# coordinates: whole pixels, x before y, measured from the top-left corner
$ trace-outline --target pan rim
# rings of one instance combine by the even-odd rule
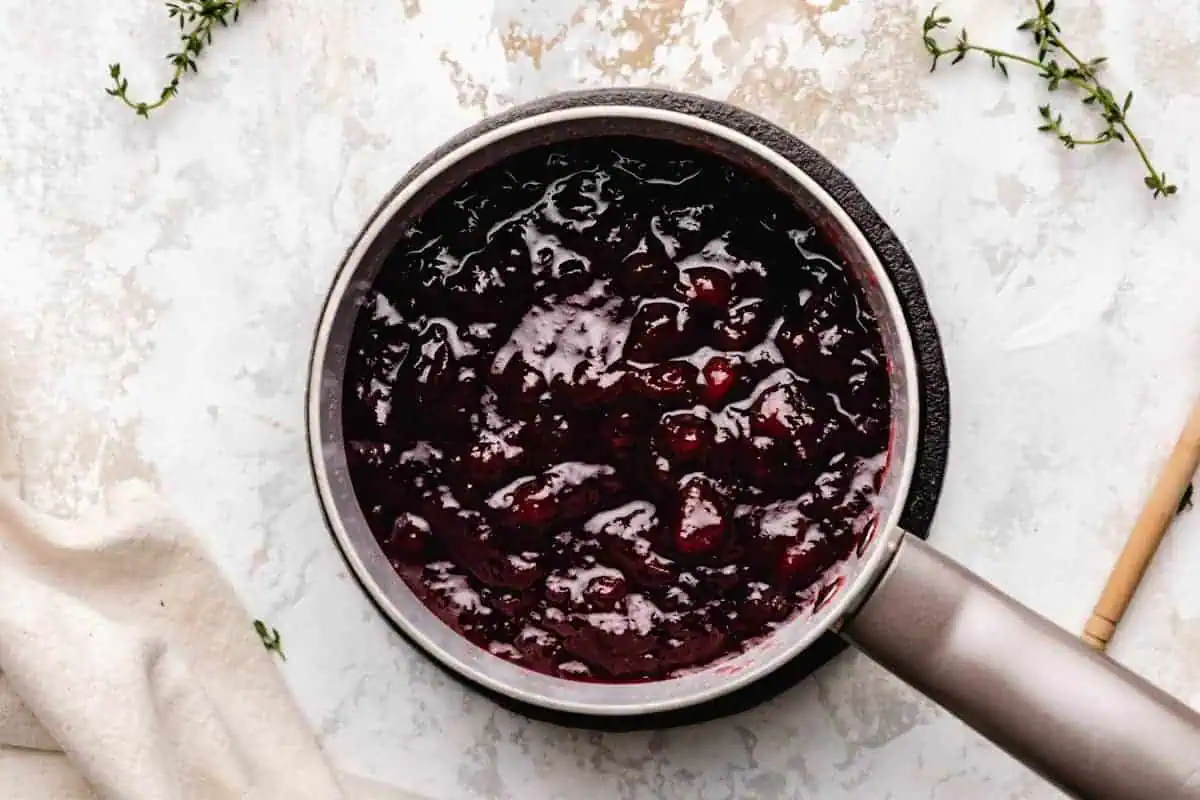
[[[899,524],[915,468],[920,410],[916,358],[902,305],[883,264],[861,229],[819,183],[786,157],[747,134],[717,122],[671,110],[623,103],[586,105],[546,111],[519,118],[474,137],[445,153],[401,185],[380,205],[338,268],[318,323],[309,370],[307,428],[310,459],[318,494],[330,530],[360,583],[389,620],[434,658],[469,680],[518,701],[557,711],[600,716],[624,716],[670,711],[703,703],[734,691],[770,673],[810,645],[827,630],[835,630],[846,616],[859,606],[889,562],[901,534]],[[889,473],[894,474],[894,499],[881,513],[877,531],[860,562],[857,573],[820,613],[820,621],[807,623],[805,634],[744,668],[730,671],[719,680],[693,681],[695,675],[644,684],[584,684],[550,676],[540,676],[555,687],[591,686],[596,694],[610,694],[612,702],[581,701],[562,692],[536,692],[514,687],[511,683],[478,666],[479,659],[464,659],[448,652],[398,608],[368,568],[348,532],[329,477],[323,407],[331,327],[372,247],[395,217],[439,175],[463,159],[514,136],[561,122],[622,118],[658,122],[721,139],[784,174],[828,213],[874,276],[896,329],[905,399],[904,435],[899,436],[904,451],[890,453]],[[622,688],[670,685],[675,691],[648,700]],[[480,650],[481,655],[525,674],[529,671]]]

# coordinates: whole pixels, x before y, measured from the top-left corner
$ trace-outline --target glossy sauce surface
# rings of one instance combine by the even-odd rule
[[[623,681],[661,679],[741,650],[832,590],[821,578],[860,545],[875,518],[873,500],[886,463],[889,418],[887,368],[876,324],[835,254],[785,196],[714,158],[673,144],[607,137],[528,151],[480,175],[439,201],[407,233],[389,258],[356,324],[347,371],[343,418],[353,484],[367,519],[396,570],[434,613],[480,647],[536,671],[579,680]]]

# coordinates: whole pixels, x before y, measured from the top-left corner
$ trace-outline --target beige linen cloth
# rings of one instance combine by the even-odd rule
[[[319,749],[237,597],[187,529],[168,512],[146,485],[127,484],[113,493],[104,512],[87,519],[64,520],[43,515],[20,500],[12,450],[0,424],[0,800],[397,800],[414,796],[335,773]]]

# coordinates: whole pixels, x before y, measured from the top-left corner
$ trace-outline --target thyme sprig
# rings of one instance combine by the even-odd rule
[[[1062,27],[1053,17],[1057,0],[1035,0],[1036,14],[1018,25],[1018,30],[1031,36],[1036,49],[1036,58],[973,43],[964,27],[952,44],[943,44],[935,34],[953,24],[951,17],[939,15],[939,7],[935,6],[924,20],[922,32],[924,47],[932,57],[931,72],[937,68],[941,58],[950,57],[950,65],[957,65],[973,52],[987,57],[991,66],[1007,79],[1010,65],[1022,65],[1036,70],[1051,92],[1056,92],[1065,84],[1075,88],[1082,94],[1081,102],[1097,113],[1105,127],[1092,136],[1078,136],[1064,126],[1062,114],[1049,104],[1039,106],[1040,124],[1038,130],[1055,136],[1066,149],[1117,142],[1133,144],[1146,170],[1144,184],[1157,197],[1175,195],[1178,187],[1169,182],[1165,173],[1155,168],[1144,146],[1129,124],[1128,114],[1134,98],[1131,90],[1120,100],[1099,78],[1107,58],[1082,59],[1061,38]]]
[[[163,106],[178,94],[180,80],[188,71],[197,72],[197,60],[205,48],[211,44],[214,30],[238,21],[243,2],[249,3],[255,0],[167,0],[168,17],[178,20],[182,48],[177,52],[168,54],[167,59],[174,68],[171,77],[161,90],[158,99],[150,102],[131,99],[128,94],[128,80],[124,77],[120,63],[109,64],[109,74],[112,85],[106,90],[109,95],[119,99],[139,116],[148,118],[150,113]]]
[[[278,630],[272,627],[268,627],[266,623],[261,620],[254,620],[253,624],[255,631],[259,637],[265,649],[278,655],[280,659],[286,662],[287,658],[282,647],[281,636]]]

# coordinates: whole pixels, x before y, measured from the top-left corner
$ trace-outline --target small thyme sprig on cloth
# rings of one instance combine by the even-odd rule
[[[1081,146],[1120,142],[1133,144],[1146,169],[1145,185],[1157,197],[1174,195],[1179,189],[1167,181],[1167,175],[1154,167],[1145,148],[1130,126],[1127,116],[1134,97],[1131,91],[1121,101],[1100,81],[1099,74],[1107,59],[1102,57],[1083,60],[1060,39],[1062,28],[1053,17],[1056,0],[1035,0],[1036,14],[1019,25],[1018,30],[1031,35],[1036,48],[1036,58],[976,44],[969,39],[966,29],[962,29],[953,44],[943,45],[934,34],[952,24],[952,18],[939,15],[939,7],[935,6],[924,20],[922,34],[925,48],[932,57],[931,71],[936,69],[941,58],[951,57],[951,66],[962,62],[969,53],[975,52],[987,57],[992,68],[1008,78],[1010,65],[1023,65],[1036,70],[1052,93],[1065,84],[1075,87],[1082,93],[1082,103],[1094,109],[1106,126],[1091,137],[1077,137],[1064,127],[1062,115],[1049,104],[1040,106],[1041,131],[1055,135],[1069,151]]]
[[[270,628],[261,620],[254,620],[253,626],[261,641],[266,650],[276,653],[285,662],[287,659],[282,647],[281,636],[278,630],[274,628]]]
[[[167,59],[173,66],[172,76],[162,89],[157,100],[150,102],[132,100],[128,95],[128,81],[122,74],[120,63],[109,64],[109,73],[113,85],[106,90],[109,95],[119,99],[139,116],[148,118],[150,113],[164,105],[177,94],[180,80],[188,71],[197,72],[196,60],[207,45],[211,45],[214,30],[217,26],[226,27],[239,19],[242,5],[255,0],[168,0],[167,5],[169,17],[178,21],[182,46],[180,51],[168,55]]]

